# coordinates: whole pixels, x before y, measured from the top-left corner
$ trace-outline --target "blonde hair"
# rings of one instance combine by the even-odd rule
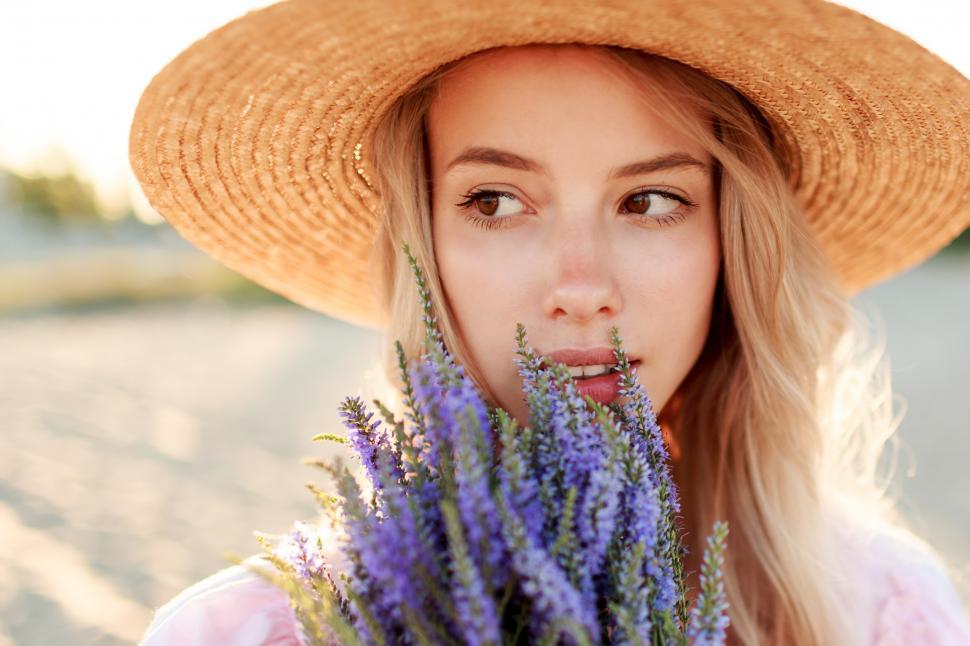
[[[672,124],[707,149],[714,160],[723,258],[709,335],[700,357],[658,417],[674,445],[691,447],[680,453],[677,474],[691,487],[681,492],[684,512],[695,535],[686,536],[688,550],[698,555],[715,519],[726,519],[731,526],[724,578],[730,606],[731,640],[746,644],[822,644],[862,642],[852,604],[857,595],[838,544],[828,528],[839,524],[834,509],[850,510],[854,520],[904,527],[886,491],[891,472],[880,478],[880,458],[900,419],[893,417],[891,388],[881,342],[869,348],[869,334],[839,286],[834,271],[795,200],[788,180],[792,171],[765,116],[739,92],[699,71],[669,59],[623,48],[574,45],[602,53],[645,89],[649,99]],[[386,341],[401,340],[408,357],[421,353],[421,306],[400,242],[406,240],[425,271],[445,342],[487,398],[496,401],[465,348],[439,280],[432,246],[426,115],[440,81],[468,58],[444,65],[417,84],[386,113],[372,142],[384,208],[371,265],[383,301]],[[386,378],[399,388],[396,358],[387,342]]]

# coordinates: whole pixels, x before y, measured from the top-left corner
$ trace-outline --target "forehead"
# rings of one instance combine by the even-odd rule
[[[686,151],[701,159],[708,159],[704,150],[684,133],[676,129],[639,79],[621,64],[596,49],[567,45],[539,45],[500,48],[475,55],[464,61],[441,80],[436,96],[429,109],[428,122],[432,157],[439,159],[469,145],[488,145],[522,151],[526,147],[536,156],[556,157],[568,149],[575,153],[588,150],[590,162],[608,151],[610,157],[642,157],[645,152]]]

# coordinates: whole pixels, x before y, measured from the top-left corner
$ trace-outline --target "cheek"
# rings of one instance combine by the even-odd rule
[[[666,286],[668,290],[663,299],[667,303],[669,350],[675,357],[671,360],[681,376],[685,375],[701,352],[709,330],[713,297],[716,284],[719,265],[716,257],[699,251],[695,254],[685,255],[680,263],[673,268]]]
[[[434,225],[436,261],[452,315],[472,360],[497,397],[509,388],[507,382],[514,381],[517,373],[513,362],[516,322],[525,320],[529,299],[525,297],[526,287],[521,279],[524,269],[515,264],[522,261],[509,256],[506,246],[483,244],[483,239],[488,239],[481,232],[456,218],[457,223],[439,223]]]
[[[639,337],[645,365],[641,372],[644,384],[658,410],[664,406],[693,366],[702,351],[709,331],[713,298],[720,266],[720,248],[716,236],[694,238],[692,244],[672,245],[664,250],[658,250],[651,263],[646,266],[641,258],[636,280],[627,281],[625,302],[630,310],[629,318]],[[624,273],[631,276],[632,266]]]
[[[534,289],[529,281],[535,277],[534,253],[522,253],[529,240],[512,232],[498,232],[484,231],[468,223],[460,214],[449,214],[440,218],[434,218],[432,226],[436,260],[441,278],[453,310],[461,322],[469,339],[492,336],[491,331],[503,325],[500,341],[503,347],[509,347],[514,341],[516,316],[521,320],[530,312],[529,303],[536,303]]]
[[[708,225],[686,230],[664,238],[644,236],[641,240],[633,236],[617,245],[622,264],[617,269],[624,287],[624,301],[640,320],[658,323],[666,320],[677,328],[703,316],[709,307],[720,266],[720,246],[716,231]]]
[[[461,221],[435,224],[435,254],[440,276],[454,313],[460,320],[468,336],[481,337],[480,331],[488,328],[494,317],[484,316],[488,312],[495,312],[508,304],[507,299],[501,300],[496,297],[514,285],[515,269],[499,252],[495,245],[483,244],[483,235]]]

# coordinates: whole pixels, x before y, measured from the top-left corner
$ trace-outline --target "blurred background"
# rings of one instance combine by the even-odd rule
[[[379,395],[378,335],[299,308],[219,266],[180,238],[145,202],[127,166],[127,133],[135,103],[151,76],[195,38],[265,2],[171,0],[165,7],[139,2],[37,2],[0,4],[0,58],[3,62],[4,97],[0,103],[0,488],[0,644],[117,644],[137,641],[156,608],[191,583],[227,565],[223,554],[258,552],[252,531],[283,532],[294,519],[311,517],[316,508],[302,484],[319,477],[299,459],[324,451],[310,436],[339,430],[337,406],[346,394]],[[884,330],[896,391],[908,408],[899,433],[902,448],[893,483],[905,514],[964,578],[970,574],[970,236],[967,232],[926,263],[862,293],[855,302]],[[844,3],[902,31],[970,76],[970,52],[963,32],[970,21],[970,5],[940,0],[909,2],[855,0]]]

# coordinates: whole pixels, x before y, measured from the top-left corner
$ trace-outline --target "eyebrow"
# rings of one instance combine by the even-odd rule
[[[471,165],[492,165],[541,174],[547,174],[544,168],[536,161],[511,152],[489,147],[477,146],[468,148],[452,160],[445,168],[446,173],[457,166],[466,164]],[[671,152],[613,169],[609,175],[610,180],[652,173],[657,171],[677,168],[696,169],[709,175],[709,166],[685,152]]]

